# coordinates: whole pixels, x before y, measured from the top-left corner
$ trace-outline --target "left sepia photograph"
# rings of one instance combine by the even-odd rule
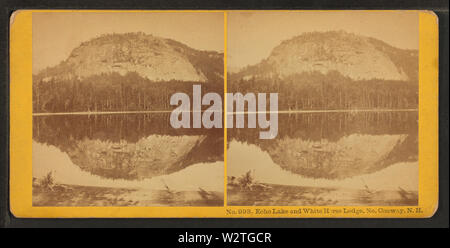
[[[32,190],[32,206],[224,206],[224,128],[175,128],[171,126],[171,113],[177,107],[171,104],[171,96],[177,93],[183,93],[193,98],[193,85],[200,85],[202,92],[214,92],[224,97],[224,12],[129,12],[125,13],[91,12],[37,12],[32,14],[32,93],[33,97]]]

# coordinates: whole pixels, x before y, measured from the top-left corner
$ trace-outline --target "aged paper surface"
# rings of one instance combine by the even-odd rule
[[[37,11],[17,11],[11,19],[11,211],[20,217],[430,217],[437,207],[437,47],[437,19],[432,12],[415,11]]]

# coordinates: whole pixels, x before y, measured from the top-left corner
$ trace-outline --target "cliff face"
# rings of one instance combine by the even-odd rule
[[[214,162],[223,160],[223,149],[220,145],[224,143],[217,137],[212,137],[204,135],[190,136],[153,135],[141,139],[135,143],[130,143],[123,140],[120,142],[116,142],[87,139],[73,142],[73,146],[66,151],[72,162],[83,170],[105,178],[136,180],[171,174],[197,163],[201,163]]]
[[[41,116],[33,118],[33,140],[38,143],[56,147],[59,151],[67,154],[72,164],[91,174],[100,176],[104,178],[137,180],[175,173],[193,165],[223,161],[224,148],[223,137],[223,129],[173,129],[169,123],[169,114],[153,114],[107,115],[71,115]]]
[[[299,139],[284,138],[276,141],[277,145],[269,145],[266,147],[262,147],[280,167],[290,172],[312,178],[342,179],[375,172],[385,168],[403,159],[403,161],[417,161],[417,157],[413,155],[412,157],[399,157],[399,154],[413,154],[414,152],[409,151],[414,143],[407,135],[367,135],[354,134],[344,137],[336,142],[329,142],[325,140],[316,142]]]
[[[271,54],[267,58],[257,65],[246,68],[240,72],[244,78],[257,77],[273,77],[284,78],[289,76],[306,72],[319,72],[326,75],[329,72],[336,71],[345,76],[355,80],[368,80],[373,79],[406,81],[413,80],[417,77],[418,59],[418,51],[398,49],[376,39],[362,36],[341,31],[331,31],[329,32],[320,32],[306,33],[283,42],[272,50]]]
[[[198,82],[206,82],[221,76],[223,69],[223,55],[219,53],[211,51],[202,51],[196,50],[176,41],[142,33],[129,33],[125,34],[109,34],[84,42],[78,47],[73,50],[68,58],[55,67],[47,69],[38,74],[38,78],[45,80],[64,78],[83,78],[104,73],[109,73],[116,72],[123,75],[129,72],[136,72],[143,77],[155,81],[165,81],[174,80]]]

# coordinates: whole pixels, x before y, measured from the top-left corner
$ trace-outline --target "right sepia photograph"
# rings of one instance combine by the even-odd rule
[[[417,12],[374,12],[370,11],[314,12],[266,12],[236,11],[227,14],[227,91],[235,93],[278,93],[278,130],[274,139],[260,139],[257,128],[232,128],[227,130],[227,205],[233,206],[418,206],[418,77],[419,17]],[[249,114],[230,111],[227,115]]]

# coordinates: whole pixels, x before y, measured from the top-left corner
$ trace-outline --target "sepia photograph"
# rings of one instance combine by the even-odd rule
[[[224,206],[224,149],[223,128],[175,129],[170,124],[170,115],[175,106],[171,106],[171,96],[176,93],[192,94],[193,85],[201,85],[202,90],[223,95],[224,83],[224,13],[162,12],[35,12],[32,16],[32,93],[33,97],[32,190],[32,206]]]
[[[182,246],[263,246],[298,239],[297,230],[285,232],[286,228],[448,227],[448,153],[445,105],[448,92],[448,37],[448,6],[441,0],[428,3],[384,1],[295,3],[290,2],[181,2],[117,2],[68,4],[7,4],[4,13],[5,56],[4,95],[4,155],[3,186],[0,192],[0,227],[116,227],[175,228],[173,232],[152,232],[151,239]],[[220,231],[222,227],[250,229],[244,232]]]
[[[227,146],[227,205],[233,206],[418,206],[419,167],[418,162],[418,77],[419,17],[417,12],[398,11],[394,12],[349,11],[331,12],[321,11],[303,12],[264,12],[238,11],[228,13],[227,42],[227,92],[256,93],[278,93],[278,131],[274,139],[259,139],[257,128],[228,129]],[[250,119],[250,111],[242,113],[237,111],[227,112],[227,115],[244,115]]]

